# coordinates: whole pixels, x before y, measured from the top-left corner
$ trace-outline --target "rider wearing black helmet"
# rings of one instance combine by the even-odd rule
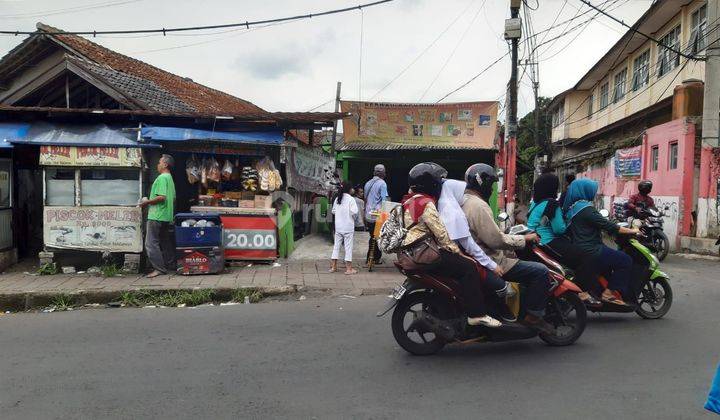
[[[650,195],[653,185],[652,181],[644,180],[638,184],[639,193],[632,195],[628,201],[627,207],[631,216],[640,218],[642,215],[640,210],[655,207],[654,200]]]
[[[451,276],[456,279],[462,288],[461,293],[466,297],[464,309],[468,316],[468,325],[482,325],[490,327],[500,327],[501,323],[487,314],[483,292],[478,267],[473,259],[463,255],[457,244],[450,238],[447,230],[440,217],[436,204],[441,192],[443,180],[447,175],[447,171],[439,165],[427,162],[418,164],[410,170],[408,179],[411,191],[410,197],[402,203],[405,226],[411,226],[403,241],[403,247],[411,247],[416,243],[430,236],[434,237],[441,250],[441,256],[442,260],[440,266],[443,273]]]
[[[465,175],[465,179],[468,185],[462,208],[468,220],[473,238],[483,249],[501,268],[504,273],[503,278],[508,281],[524,284],[527,288],[527,315],[522,322],[527,325],[544,332],[553,332],[554,328],[543,319],[545,308],[547,301],[546,294],[549,287],[549,273],[547,268],[542,264],[534,262],[524,261],[506,257],[503,250],[523,249],[528,242],[536,242],[538,238],[537,234],[517,235],[504,234],[499,228],[494,219],[493,211],[487,203],[493,191],[493,185],[498,179],[494,168],[486,164],[475,164],[468,168]]]

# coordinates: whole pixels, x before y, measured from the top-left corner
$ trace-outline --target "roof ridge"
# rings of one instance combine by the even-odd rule
[[[92,47],[97,48],[103,53],[124,59],[152,69],[181,82],[194,84],[215,93],[257,108],[262,112],[268,112],[251,102],[228,93],[197,82],[190,78],[181,76],[160,68],[141,60],[126,55],[108,48],[92,41],[84,37],[69,33],[63,30],[41,22],[37,22],[36,26],[38,33],[43,34],[53,39],[81,55],[86,59],[98,65],[105,65],[114,70],[125,73],[132,74],[124,70],[118,69],[105,63],[101,63],[85,54],[81,51],[77,51],[71,46],[66,45],[63,41],[62,37],[68,37],[77,42],[90,44]]]

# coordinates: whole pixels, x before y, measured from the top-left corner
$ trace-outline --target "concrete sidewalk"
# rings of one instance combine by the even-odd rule
[[[74,293],[82,291],[109,292],[144,289],[163,289],[224,288],[302,286],[329,289],[364,291],[375,289],[379,291],[391,288],[402,281],[402,276],[395,268],[388,264],[375,267],[373,273],[362,267],[357,275],[348,276],[341,273],[328,273],[329,261],[294,261],[280,260],[275,264],[254,264],[243,267],[227,267],[225,273],[214,275],[182,276],[178,275],[166,275],[151,279],[137,275],[125,275],[121,277],[107,278],[85,274],[63,274],[44,276],[22,273],[10,273],[0,275],[0,295],[23,293]]]

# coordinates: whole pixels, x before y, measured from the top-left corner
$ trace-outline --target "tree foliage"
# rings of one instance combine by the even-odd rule
[[[518,181],[519,191],[529,192],[532,186],[535,157],[543,151],[535,143],[535,112],[533,110],[520,119],[518,125],[518,135],[517,139],[518,159]],[[552,98],[539,97],[540,119],[540,136],[541,144],[547,144],[550,138],[552,126],[551,125],[551,116],[547,108]]]

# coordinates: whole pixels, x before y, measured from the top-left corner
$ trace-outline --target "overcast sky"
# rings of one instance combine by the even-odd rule
[[[250,30],[221,31],[165,36],[98,36],[94,41],[117,51],[253,102],[269,111],[307,111],[325,102],[332,101],[316,110],[332,111],[336,81],[342,81],[342,98],[399,102],[434,102],[469,79],[509,50],[502,36],[504,19],[509,15],[509,0],[396,0],[390,3],[358,11]],[[297,15],[356,5],[365,0],[0,0],[0,28],[12,30],[34,30],[36,21],[40,21],[67,30],[100,30],[152,28],[205,25]],[[568,88],[591,67],[625,31],[619,24],[602,17],[590,23],[570,45],[579,30],[540,49],[540,93],[551,97]],[[444,101],[450,102],[502,99],[509,74],[508,58]],[[548,28],[561,10],[558,22],[572,18],[580,9],[589,10],[578,0],[539,0],[540,6],[531,16],[536,33]],[[617,0],[612,15],[633,23],[649,6],[652,0]],[[532,109],[532,91],[526,74],[519,99],[520,116]],[[22,37],[0,36],[0,54],[4,54],[20,42]],[[570,28],[593,15],[587,14],[571,23]],[[547,36],[550,40],[567,26],[563,25]],[[407,68],[405,72],[383,90],[384,86]],[[360,73],[362,27],[362,78]],[[595,5],[604,0],[592,0]]]

